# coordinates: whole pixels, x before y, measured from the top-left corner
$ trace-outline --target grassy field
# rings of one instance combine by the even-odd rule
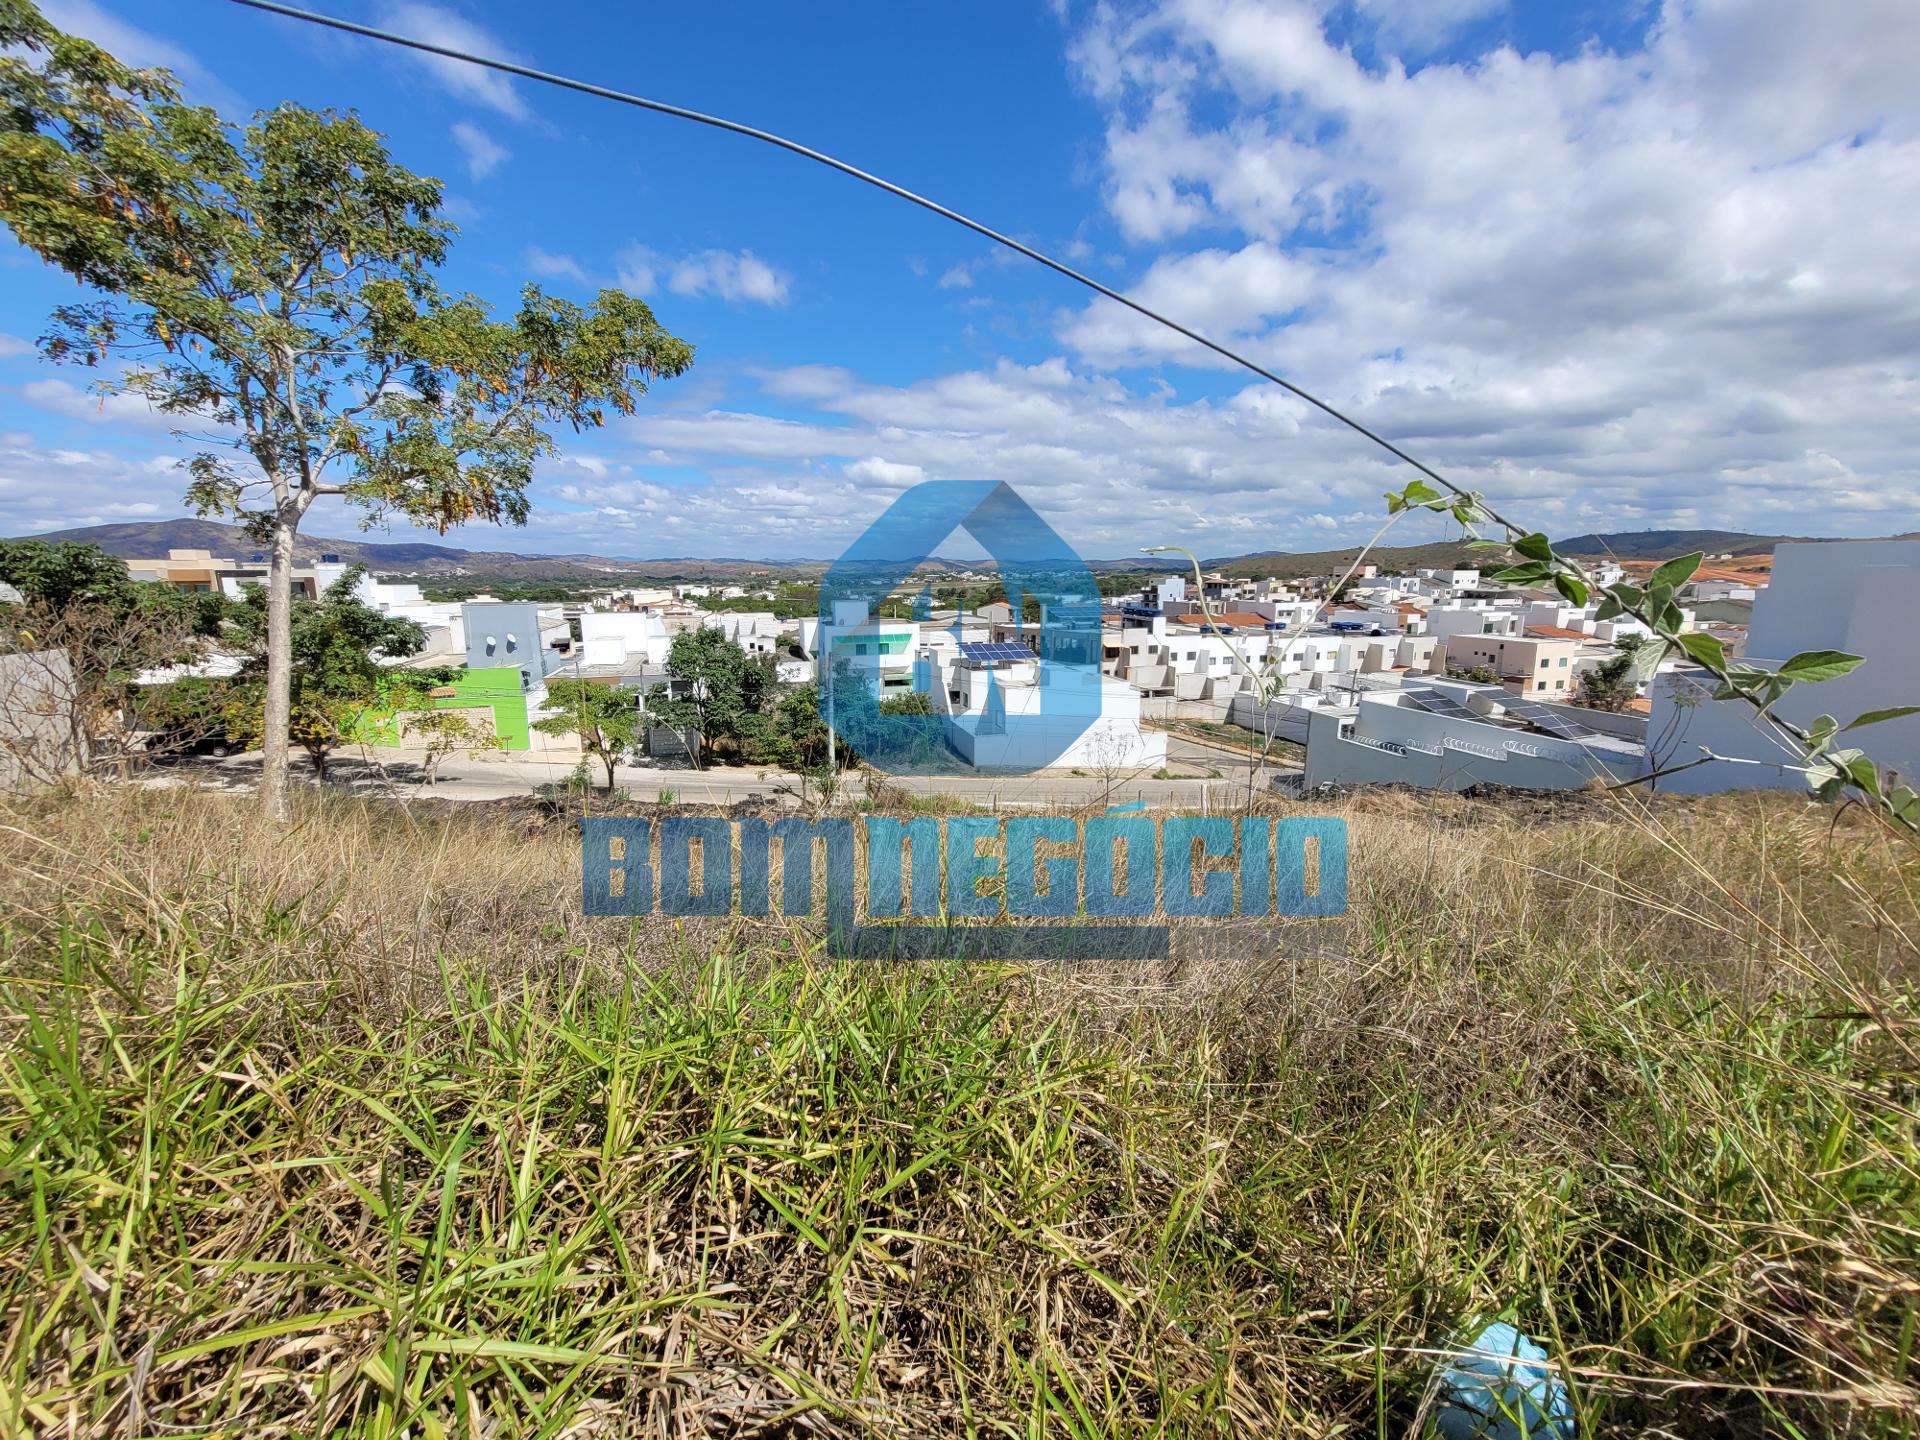
[[[1585,1435],[1913,1435],[1920,1294],[1916,857],[1857,820],[1783,799],[1505,809],[1452,796],[1352,799],[1353,905],[1345,920],[1274,925],[1253,956],[1213,957],[1197,942],[1164,967],[852,967],[823,960],[804,933],[581,916],[577,844],[564,824],[310,799],[290,834],[267,833],[235,799],[155,790],[46,799],[0,814],[0,1433],[64,1436],[1401,1435],[1419,1424],[1433,1351],[1472,1317],[1509,1313],[1565,1367]]]

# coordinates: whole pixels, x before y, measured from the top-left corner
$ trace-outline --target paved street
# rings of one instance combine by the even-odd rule
[[[971,774],[889,776],[885,782],[915,795],[953,795],[985,807],[1078,809],[1138,801],[1154,807],[1209,809],[1244,803],[1249,774],[1246,760],[1216,747],[1198,745],[1176,737],[1170,740],[1168,769],[1175,778],[1155,779],[1149,774],[1118,772],[1112,776],[1050,772],[1033,775],[994,776]],[[539,786],[563,782],[575,766],[574,756],[536,757],[512,752],[447,758],[430,790],[419,779],[420,751],[404,746],[339,752],[330,766],[330,784],[361,793],[466,801],[494,800],[528,795]],[[772,804],[797,803],[812,784],[797,775],[774,770],[727,768],[702,770],[619,767],[615,784],[637,799],[725,805],[748,799]],[[156,770],[150,783],[204,783],[237,790],[252,789],[258,773],[257,754]],[[1264,793],[1287,767],[1271,764],[1251,775],[1255,788]],[[841,782],[852,794],[865,794],[871,771],[850,771]],[[296,755],[295,776],[311,774],[303,758]]]

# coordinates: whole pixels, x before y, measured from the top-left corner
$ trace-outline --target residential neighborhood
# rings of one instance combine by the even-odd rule
[[[1920,381],[1920,4],[1903,0],[1037,0],[991,5],[676,6],[459,0],[0,0],[0,1440],[1239,1440],[1914,1440],[1920,1414]]]
[[[1699,668],[1680,652],[1639,658],[1649,628],[1630,617],[1598,619],[1600,607],[1455,567],[1390,576],[1363,564],[1350,576],[1310,576],[1285,584],[1212,571],[1195,583],[1171,573],[1100,608],[1100,661],[1088,707],[1099,721],[1061,745],[1020,719],[1041,712],[1040,619],[1019,621],[1005,601],[879,617],[843,603],[834,615],[783,619],[772,611],[702,608],[713,601],[773,600],[774,590],[698,584],[591,590],[568,602],[424,599],[421,584],[353,573],[352,595],[379,615],[420,625],[419,649],[378,659],[396,673],[452,670],[425,698],[493,733],[502,753],[579,760],[579,737],[538,728],[555,717],[552,679],[608,686],[644,717],[650,692],[669,693],[675,637],[710,630],[787,688],[869,683],[880,698],[917,695],[944,726],[938,765],[959,774],[1118,773],[1142,781],[1168,769],[1170,739],[1189,721],[1237,730],[1265,785],[1291,792],[1374,783],[1451,790],[1492,784],[1536,791],[1637,783],[1687,794],[1766,787],[1806,788],[1805,777],[1737,704],[1710,699]],[[1715,635],[1729,656],[1776,665],[1803,649],[1850,649],[1868,660],[1850,686],[1860,711],[1887,706],[1917,662],[1912,635],[1892,619],[1920,564],[1920,540],[1787,544],[1756,561],[1703,566],[1678,594],[1685,630]],[[131,580],[237,600],[262,580],[261,560],[175,550],[124,559]],[[652,783],[673,789],[672,769],[698,765],[700,749],[673,727],[641,723],[664,753],[637,746],[628,760],[661,770]],[[237,672],[241,659],[211,646],[195,663],[149,673],[150,683]],[[1882,732],[1882,748],[1902,774],[1920,768],[1920,737],[1899,720]],[[350,573],[335,554],[294,570],[297,591],[313,599]],[[1653,568],[1601,560],[1591,570],[1601,585]],[[1174,740],[1186,760],[1202,762],[1215,758]]]

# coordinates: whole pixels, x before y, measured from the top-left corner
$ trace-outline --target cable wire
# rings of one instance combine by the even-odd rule
[[[1369,427],[1299,385],[1208,336],[1153,309],[1037,249],[941,203],[790,138],[734,120],[504,60],[494,58],[270,0],[230,0],[245,7],[422,52],[689,121],[765,143],[824,166],[918,206],[1021,255],[1102,296],[1161,325],[1295,395],[1464,500],[1474,496]],[[1514,534],[1524,533],[1478,500],[1484,515]]]

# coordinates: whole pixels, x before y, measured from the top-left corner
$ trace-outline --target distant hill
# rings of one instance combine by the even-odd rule
[[[423,542],[377,542],[302,535],[296,544],[296,560],[309,564],[323,554],[337,554],[345,564],[363,564],[377,573],[422,576],[473,574],[527,580],[575,578],[586,575],[610,574],[661,579],[737,578],[753,571],[780,573],[821,569],[821,562],[785,562],[728,558],[636,559],[585,554],[527,555],[507,551],[475,550]],[[244,558],[261,553],[264,548],[239,526],[201,520],[182,519],[156,522],[117,523],[44,533],[31,538],[85,542],[124,558],[161,558],[171,549],[205,549],[217,556]]]
[[[514,580],[555,580],[614,575],[657,580],[736,580],[754,574],[790,579],[816,578],[831,562],[823,559],[775,561],[735,557],[646,559],[588,554],[531,555],[499,550],[474,550],[427,542],[354,540],[305,535],[296,544],[296,558],[305,563],[330,553],[384,575],[429,577],[467,574]],[[263,549],[238,526],[202,520],[181,520],[118,523],[51,532],[33,538],[87,542],[123,557],[161,557],[170,549],[204,548],[216,555],[246,558]],[[1611,555],[1623,559],[1662,559],[1695,551],[1749,555],[1770,553],[1777,544],[1819,537],[1771,536],[1721,530],[1651,530],[1581,535],[1556,543],[1560,553],[1575,556]],[[1268,551],[1203,559],[1203,567],[1243,576],[1288,579],[1341,572],[1359,555],[1358,545],[1310,552]],[[1490,568],[1501,561],[1501,551],[1468,549],[1460,539],[1409,546],[1377,548],[1368,558],[1384,573],[1448,567]],[[1188,562],[1178,557],[1141,556],[1089,561],[1094,570],[1185,571]],[[963,564],[934,558],[927,568],[959,571]]]
[[[1886,537],[1812,537],[1756,534],[1725,530],[1675,530],[1583,534],[1555,543],[1558,553],[1576,557],[1610,556],[1620,559],[1665,559],[1698,551],[1739,556],[1771,554],[1777,544],[1831,541],[1853,538],[1915,539],[1920,535],[1909,534]],[[1203,560],[1205,568],[1239,575],[1285,579],[1341,572],[1359,552],[1359,546],[1311,552],[1263,552]],[[1421,568],[1493,568],[1507,561],[1499,550],[1470,550],[1457,540],[1414,546],[1376,548],[1368,558],[1383,573],[1405,572]]]
[[[1308,552],[1261,552],[1202,560],[1204,568],[1246,577],[1288,580],[1307,576],[1337,574],[1353,563],[1362,548],[1356,545],[1339,549]],[[1475,568],[1489,565],[1501,552],[1467,549],[1463,542],[1456,540],[1409,546],[1375,548],[1367,560],[1383,573],[1402,573],[1419,568]]]
[[[1620,559],[1666,559],[1699,551],[1739,556],[1769,554],[1781,543],[1810,543],[1859,538],[1917,539],[1916,535],[1908,534],[1885,537],[1817,537],[1757,534],[1720,530],[1650,530],[1581,535],[1555,543],[1559,553],[1576,556],[1610,556]]]

